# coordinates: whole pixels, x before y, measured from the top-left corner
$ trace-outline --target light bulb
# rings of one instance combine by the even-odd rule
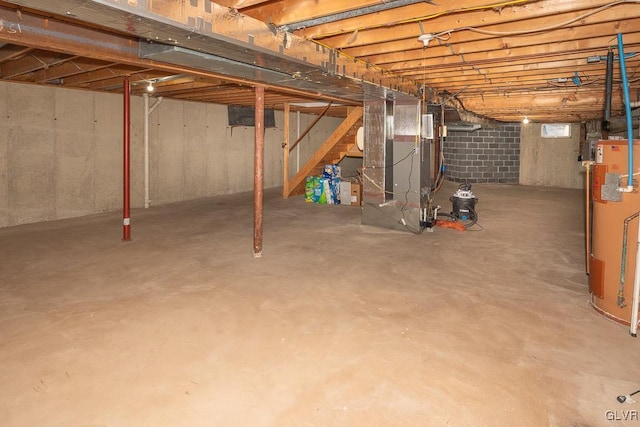
[[[149,83],[146,88],[146,89],[148,92],[152,92],[154,91],[154,87],[152,82],[149,82]]]
[[[525,116],[522,121],[523,124],[527,124],[529,123],[529,119]]]

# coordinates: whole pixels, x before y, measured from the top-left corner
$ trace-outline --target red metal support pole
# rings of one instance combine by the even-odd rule
[[[130,220],[130,82],[128,77],[124,77],[124,98],[123,139],[123,236],[122,241],[128,241],[131,239]]]
[[[262,256],[263,224],[263,212],[264,158],[264,86],[256,86],[255,91],[255,131],[254,176],[254,223],[253,246],[253,255],[257,258]]]

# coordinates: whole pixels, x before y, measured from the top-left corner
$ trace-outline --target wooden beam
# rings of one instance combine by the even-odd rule
[[[129,77],[132,86],[133,85],[144,83],[145,88],[149,81],[159,78],[167,76],[167,73],[154,70],[142,70],[139,72],[123,74]],[[121,76],[93,82],[83,86],[88,89],[95,90],[119,90],[122,86]]]
[[[34,82],[41,83],[56,79],[65,78],[88,72],[103,69],[117,64],[112,62],[100,61],[87,58],[75,58],[73,59],[58,65],[37,71],[32,74],[29,79]]]
[[[482,73],[469,67],[461,70],[449,71],[449,73],[427,74],[420,77],[414,76],[417,81],[423,81],[430,85],[444,85],[462,83],[484,82],[488,87],[494,87],[498,84],[507,84],[510,82],[517,82],[521,80],[529,80],[532,76],[544,79],[560,78],[572,76],[574,72],[579,70],[581,75],[596,78],[604,76],[604,64],[589,64],[577,69],[575,66],[561,67],[547,69],[542,74],[539,69],[525,70],[511,70],[507,72],[500,72],[499,68],[488,73]],[[639,66],[640,61],[635,61],[632,67]],[[617,66],[614,72],[619,72]]]
[[[589,3],[569,1],[561,2],[554,0],[532,1],[522,4],[501,7],[499,13],[488,2],[481,0],[474,0],[472,7],[466,6],[472,2],[464,1],[465,5],[457,8],[446,7],[450,5],[446,2],[440,12],[435,11],[428,14],[413,14],[411,22],[405,24],[388,22],[377,27],[369,19],[363,25],[362,21],[354,27],[349,27],[345,21],[340,22],[344,34],[326,37],[327,34],[333,34],[326,25],[311,28],[300,32],[306,37],[316,39],[321,38],[324,43],[337,48],[343,48],[369,45],[378,43],[383,40],[389,41],[416,38],[420,35],[420,30],[416,20],[421,19],[426,32],[431,33],[438,33],[465,27],[470,23],[479,23],[475,26],[484,26],[508,23],[504,31],[522,30],[522,20],[540,17],[552,17],[557,14],[594,8],[611,3],[606,0],[594,0]],[[632,4],[622,4],[617,8],[629,11],[627,15],[634,16],[636,5]],[[353,33],[357,28],[358,33],[354,41]],[[472,10],[476,7],[487,7],[481,10]]]
[[[357,91],[360,79],[375,84],[382,84],[386,87],[407,92],[416,92],[416,86],[388,72],[361,62],[356,62],[337,55],[334,51],[303,38],[282,32],[275,31],[272,25],[231,11],[227,8],[211,2],[162,1],[130,0],[126,2],[97,0],[69,0],[65,2],[78,5],[78,16],[93,25],[106,26],[113,31],[127,34],[143,39],[153,32],[164,35],[162,41],[185,48],[222,56],[229,59],[269,69],[277,69],[292,76],[298,73],[314,75],[318,73],[321,77],[310,78],[309,83],[313,85],[320,84],[320,93],[324,88],[321,83],[330,82],[345,92],[345,98]],[[51,13],[59,13],[54,4],[33,0],[15,0],[13,2]],[[136,21],[136,25],[127,24],[128,20]],[[284,79],[282,85],[291,81]],[[269,83],[264,81],[259,84]]]
[[[637,18],[637,16],[621,17],[618,9],[612,8],[586,18],[580,21],[554,31],[535,33],[534,37],[520,36],[499,36],[484,34],[468,31],[458,31],[443,36],[444,40],[432,41],[427,49],[423,49],[423,44],[417,40],[417,36],[393,41],[381,40],[376,45],[373,55],[381,55],[398,53],[413,49],[428,52],[428,57],[450,55],[452,49],[457,53],[466,54],[479,51],[476,47],[476,43],[482,42],[484,49],[495,50],[506,49],[573,39],[579,39],[583,29],[587,27],[595,38],[616,33],[615,26],[619,24],[625,26],[625,22]],[[520,24],[529,28],[539,28],[549,26],[551,18],[556,22],[568,21],[581,15],[585,11],[577,11],[557,15],[532,18]],[[368,45],[356,47],[343,47],[342,52],[348,55],[376,63],[385,63],[384,59],[379,61],[373,56],[371,47]],[[495,25],[481,26],[482,30],[499,31],[513,31],[513,25],[510,21]],[[437,28],[429,27],[430,32],[439,33]],[[438,54],[439,48],[445,48],[443,55]],[[558,40],[558,33],[563,34],[564,38]],[[613,25],[615,30],[610,31]],[[637,29],[630,28],[631,32]]]
[[[480,67],[464,66],[439,73],[438,72],[431,74],[434,78],[443,77],[454,74],[460,77],[474,77],[478,75],[484,76],[488,79],[491,79],[493,75],[501,75],[507,73],[515,73],[531,71],[548,72],[553,72],[558,69],[570,69],[575,71],[579,71],[588,66],[585,59],[560,60],[544,62],[531,62],[527,61],[516,65],[509,65],[497,64],[493,66],[489,65]]]
[[[187,73],[193,76],[221,78],[226,81],[251,86],[256,83],[246,79],[175,65],[157,62],[139,58],[138,54],[139,48],[138,38],[114,33],[110,33],[67,21],[62,21],[36,14],[23,9],[18,16],[17,8],[0,5],[0,14],[3,18],[4,28],[16,27],[20,24],[20,32],[0,31],[0,43],[8,43],[33,48],[40,48],[44,46],[50,51],[79,56],[111,62],[117,62],[133,71],[152,68],[175,74]],[[306,97],[310,96],[308,91],[268,84],[264,84],[265,89],[275,89],[281,93]],[[336,96],[314,92],[310,94],[317,100],[335,101],[344,102],[343,98]],[[83,84],[76,81],[70,82],[66,79],[70,86],[79,86]],[[96,73],[87,73],[90,81],[97,81],[93,77]],[[121,75],[119,69],[113,75]]]
[[[34,50],[33,48],[15,45],[7,45],[0,48],[0,62],[12,60],[19,58],[25,55]]]
[[[401,52],[368,56],[361,58],[391,69],[398,63],[402,68],[409,68],[413,63],[415,67],[437,68],[462,63],[495,62],[520,58],[548,55],[557,55],[586,50],[603,49],[603,46],[611,45],[611,35],[620,32],[625,33],[625,38],[638,38],[638,31],[640,27],[640,16],[639,18],[617,22],[563,30],[546,33],[544,39],[540,36],[519,37],[515,43],[510,38],[499,38],[480,40],[460,44],[449,42],[445,46],[435,45],[426,49],[418,48],[410,49],[409,45]],[[629,44],[635,43],[630,39]]]
[[[20,58],[4,63],[0,65],[0,76],[4,79],[10,79],[39,70],[48,68],[67,61],[73,58],[68,55],[44,51],[32,51],[28,54]]]

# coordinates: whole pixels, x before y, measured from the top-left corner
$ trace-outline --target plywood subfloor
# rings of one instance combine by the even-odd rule
[[[133,211],[133,242],[122,243],[118,213],[0,230],[0,420],[6,426],[606,426],[606,410],[640,410],[639,406],[617,404],[616,396],[640,388],[639,345],[624,328],[599,316],[589,307],[583,253],[582,191],[495,185],[473,187],[480,200],[477,208],[484,231],[462,233],[444,228],[420,236],[359,225],[359,208],[305,204],[300,197],[281,201],[276,190],[266,192],[264,258],[252,259],[252,196],[248,193]],[[620,420],[616,425],[636,425]]]

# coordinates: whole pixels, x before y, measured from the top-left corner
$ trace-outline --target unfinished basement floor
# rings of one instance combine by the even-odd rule
[[[275,189],[265,192],[264,258],[252,258],[252,193],[243,193],[132,212],[132,242],[122,243],[119,213],[0,229],[0,425],[7,426],[563,426],[639,425],[639,420],[608,421],[613,411],[618,419],[640,405],[618,404],[616,396],[640,389],[639,341],[630,337],[626,328],[603,318],[590,307],[584,266],[583,191],[498,185],[476,185],[481,231],[461,232],[445,228],[419,235],[360,225],[359,207],[308,205],[299,197],[283,201]]]

